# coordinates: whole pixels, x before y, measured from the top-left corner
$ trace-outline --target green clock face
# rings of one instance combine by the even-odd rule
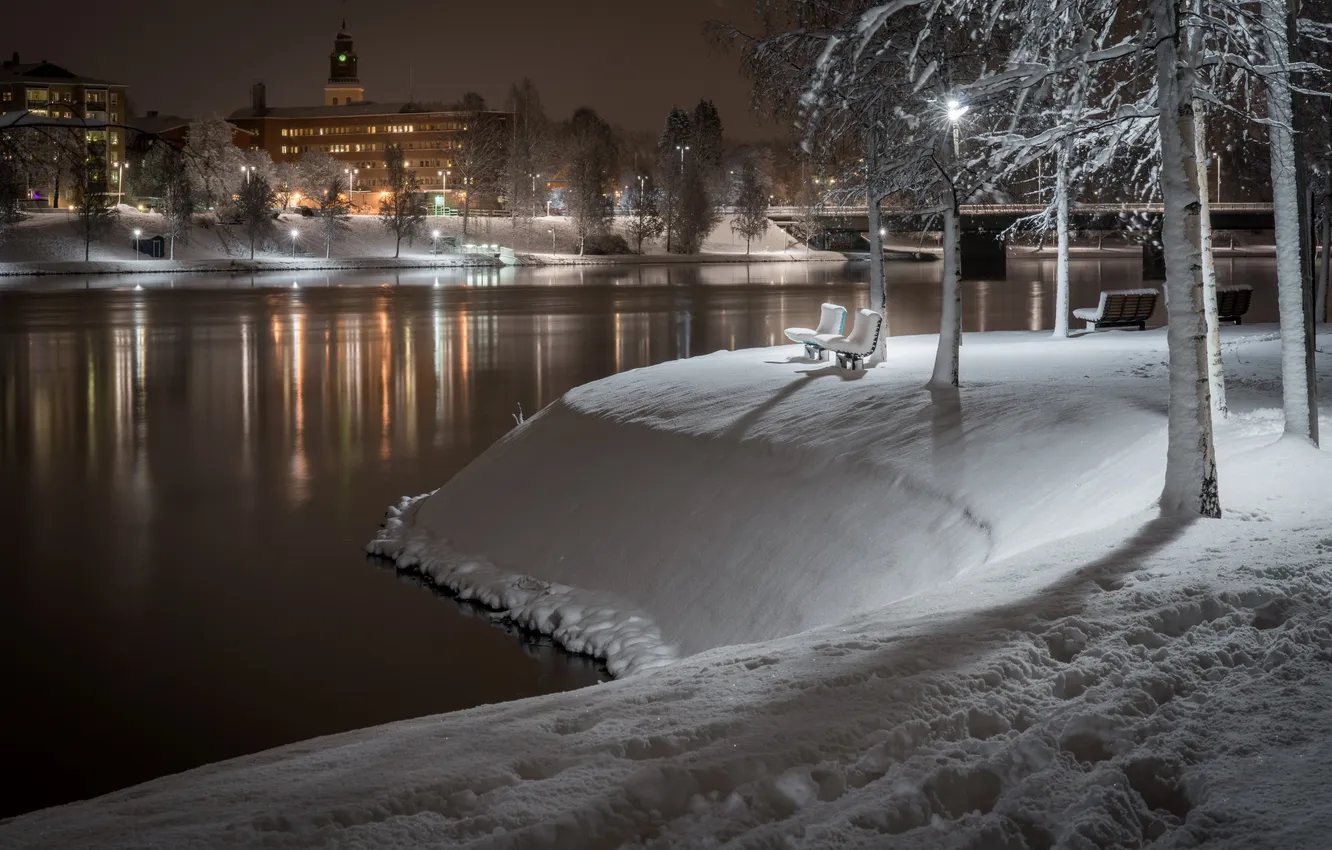
[[[338,61],[341,62],[345,62],[347,58],[346,54],[339,54],[338,57]]]

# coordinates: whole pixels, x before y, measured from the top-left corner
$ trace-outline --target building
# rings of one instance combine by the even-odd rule
[[[274,162],[296,162],[304,153],[325,152],[343,163],[355,204],[364,205],[388,184],[383,152],[388,145],[400,145],[410,170],[431,194],[432,204],[456,207],[463,189],[454,161],[468,127],[479,115],[508,124],[509,113],[464,111],[433,103],[367,101],[358,77],[358,56],[344,20],[329,57],[329,72],[322,106],[268,107],[263,82],[253,86],[250,107],[232,112],[229,122],[253,133],[252,147],[265,150]],[[473,206],[484,208],[490,199],[473,198]]]
[[[14,53],[11,59],[0,63],[0,114],[25,111],[36,117],[87,121],[96,128],[88,130],[88,141],[106,143],[106,157],[110,172],[110,187],[115,192],[119,187],[120,171],[119,164],[124,161],[126,140],[123,128],[127,103],[125,85],[81,76],[50,62],[23,63],[18,53]]]

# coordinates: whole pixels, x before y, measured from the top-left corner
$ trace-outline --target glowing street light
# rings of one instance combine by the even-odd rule
[[[960,134],[959,123],[963,115],[968,111],[968,106],[961,104],[957,99],[950,99],[947,103],[947,117],[952,126],[953,145],[955,157],[960,155]]]
[[[441,235],[439,230],[433,230],[432,233],[433,246],[432,247],[432,254],[437,255],[438,251],[438,241]]]
[[[680,154],[680,158],[681,174],[683,171],[683,169],[685,154],[689,149],[690,151],[690,146],[686,145],[677,145],[676,147]]]
[[[293,228],[290,230],[290,234],[292,242],[292,258],[295,259],[296,249],[296,244],[299,233],[297,229]]]
[[[140,248],[140,238],[142,233],[141,229],[134,229],[133,234],[135,241],[135,245],[136,257],[142,260]]]
[[[549,229],[552,241],[552,249],[551,253],[554,254],[556,251],[556,242],[555,231],[553,227]]]

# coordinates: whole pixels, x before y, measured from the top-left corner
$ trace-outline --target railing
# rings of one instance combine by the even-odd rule
[[[960,209],[962,215],[1038,215],[1050,208],[1040,204],[963,204]],[[1158,203],[1121,203],[1113,204],[1085,203],[1071,203],[1070,212],[1093,213],[1163,213],[1163,205]],[[1268,213],[1274,211],[1271,203],[1216,203],[1208,205],[1211,212]],[[812,208],[813,214],[820,217],[853,216],[867,214],[866,206],[825,205]],[[768,216],[795,216],[804,214],[809,208],[790,206],[772,206],[768,208]],[[882,207],[883,214],[896,216],[907,215],[927,215],[935,212],[886,207]]]

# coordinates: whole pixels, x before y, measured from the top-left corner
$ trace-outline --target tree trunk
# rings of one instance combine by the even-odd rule
[[[400,233],[396,235],[395,247],[395,251],[394,258],[399,258],[400,252],[401,235]]]
[[[927,386],[934,389],[959,386],[959,365],[961,334],[960,246],[958,236],[959,212],[950,192],[943,216],[943,268],[941,325],[933,374]]]
[[[1157,33],[1164,33],[1155,48],[1159,110],[1158,126],[1162,154],[1160,179],[1164,210],[1162,237],[1166,268],[1170,392],[1167,422],[1168,441],[1164,489],[1160,501],[1161,515],[1179,517],[1220,517],[1219,491],[1207,377],[1206,325],[1203,314],[1196,162],[1194,156],[1192,108],[1192,57],[1178,55],[1186,40],[1168,35],[1178,32],[1178,0],[1153,0]]]
[[[1195,98],[1192,103],[1194,126],[1194,152],[1197,165],[1204,311],[1207,333],[1208,377],[1213,415],[1224,419],[1228,413],[1223,365],[1220,347],[1220,332],[1217,299],[1217,284],[1210,213],[1210,203],[1206,164],[1206,125],[1202,102]]]
[[[1275,67],[1266,79],[1266,88],[1271,146],[1271,170],[1275,227],[1285,432],[1318,443],[1316,389],[1311,377],[1311,304],[1306,303],[1305,252],[1302,242],[1304,200],[1299,189],[1299,167],[1292,128],[1294,116],[1287,67],[1290,57],[1286,0],[1263,0],[1261,7],[1268,52],[1268,64]]]
[[[1057,225],[1056,298],[1053,338],[1068,338],[1070,297],[1069,290],[1069,203],[1068,171],[1070,167],[1071,141],[1066,140],[1061,146],[1058,154],[1055,193]]]
[[[463,234],[464,236],[468,235],[469,220],[470,212],[470,197],[464,197],[464,223]]]
[[[1332,161],[1325,168],[1324,194],[1322,200],[1322,216],[1320,240],[1321,256],[1320,279],[1317,292],[1314,316],[1315,322],[1327,322],[1329,318],[1327,310],[1327,300],[1330,280],[1332,280],[1332,228]]]
[[[251,230],[249,242],[250,252],[250,259],[253,260],[254,258],[254,234]]]

